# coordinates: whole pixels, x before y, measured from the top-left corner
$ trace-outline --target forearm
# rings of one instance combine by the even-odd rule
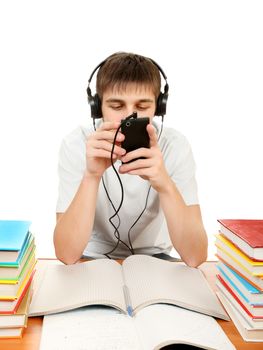
[[[79,260],[90,238],[93,226],[95,214],[97,196],[100,179],[92,176],[84,176],[77,192],[72,202],[67,210],[59,219],[56,225],[54,233],[54,243],[56,255],[58,259],[67,264],[72,264]]]
[[[195,267],[199,265],[207,259],[207,236],[203,225],[199,205],[187,206],[182,197],[172,180],[170,180],[165,189],[165,190],[159,193],[160,203],[165,216],[171,241],[174,247],[180,255],[182,259],[187,265]]]

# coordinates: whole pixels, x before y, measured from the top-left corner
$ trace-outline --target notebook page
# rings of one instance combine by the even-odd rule
[[[50,315],[44,317],[40,346],[40,350],[81,350],[85,349],[94,350],[121,350],[125,349],[134,350],[139,350],[141,349],[135,328],[133,318],[125,315],[114,309],[96,306],[92,306],[58,314]]]
[[[170,303],[213,316],[225,319],[229,319],[214,293],[200,270],[179,263],[166,261],[143,255],[134,255],[126,259],[123,264],[123,271],[125,276],[126,284],[129,289],[132,305],[136,312],[145,306],[155,302],[163,302]]]
[[[157,349],[164,346],[177,343],[187,344],[200,347],[205,349],[222,350],[234,350],[235,348],[215,319],[209,316],[185,309],[165,304],[154,304],[146,307],[138,312],[134,317],[136,327],[139,336],[144,342],[144,350]]]
[[[81,263],[73,265],[53,265],[43,270],[39,269],[36,272],[38,284],[34,286],[33,296],[29,311],[29,316],[33,316],[42,315],[64,311],[87,305],[98,304],[102,304],[114,306],[121,309],[126,313],[126,307],[122,289],[123,285],[121,267],[117,262],[106,259],[101,259],[88,262]]]

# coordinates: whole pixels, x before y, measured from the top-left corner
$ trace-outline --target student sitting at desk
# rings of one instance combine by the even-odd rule
[[[66,264],[72,264],[78,261],[83,255],[95,258],[123,258],[131,254],[143,254],[152,255],[170,252],[173,246],[186,264],[195,267],[205,261],[207,256],[207,237],[203,225],[198,200],[195,176],[195,165],[190,145],[182,134],[171,128],[162,127],[169,90],[166,76],[160,66],[152,59],[132,53],[119,52],[110,56],[96,67],[90,77],[87,91],[93,120],[94,130],[80,127],[64,138],[61,146],[59,158],[59,193],[57,205],[57,222],[54,233],[54,242],[57,258]],[[149,137],[149,148],[143,147],[127,152],[122,145],[125,137],[122,132],[123,120],[137,111],[138,118],[149,117],[150,123],[146,126]],[[97,70],[96,95],[91,92],[90,81]],[[154,121],[154,116],[162,116],[162,126]],[[166,82],[162,93],[161,88],[161,75]]]

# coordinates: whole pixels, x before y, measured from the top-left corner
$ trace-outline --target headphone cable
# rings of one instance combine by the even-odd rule
[[[132,249],[120,238],[120,234],[118,230],[120,226],[120,218],[118,213],[122,205],[124,196],[124,192],[122,183],[119,175],[114,165],[113,160],[113,154],[116,140],[118,132],[122,125],[122,123],[117,130],[114,137],[113,144],[111,152],[111,164],[116,175],[119,181],[121,188],[121,200],[118,209],[116,209],[111,199],[107,190],[103,176],[102,177],[102,181],[105,192],[110,203],[112,207],[115,212],[109,219],[110,224],[112,225],[115,230],[114,235],[117,240],[117,241],[113,249],[108,252],[103,254],[108,258],[111,259],[109,255],[110,254],[117,249],[118,246],[120,242],[128,248],[133,255],[133,249]],[[117,227],[115,225],[113,221],[111,220],[116,216],[117,216],[119,221]],[[93,126],[95,131],[96,131],[95,120],[95,118],[93,118]],[[133,116],[129,116],[131,117],[127,119],[129,119]]]
[[[120,225],[120,219],[118,214],[122,206],[124,198],[124,191],[121,179],[114,165],[113,158],[113,154],[115,146],[116,139],[119,131],[121,128],[123,123],[130,119],[135,115],[133,113],[132,115],[126,118],[125,121],[122,121],[120,126],[117,129],[114,136],[111,152],[111,164],[114,171],[118,179],[121,189],[121,200],[119,205],[117,209],[116,209],[108,195],[108,193],[106,189],[106,193],[115,212],[109,219],[109,220],[111,224],[115,229],[114,235],[117,239],[117,241],[115,247],[110,251],[104,254],[105,256],[109,258],[109,254],[110,254],[116,250],[120,242],[126,246],[128,248],[132,255],[134,254],[133,248],[128,245],[123,241],[120,238],[120,234],[118,230],[118,229]],[[119,220],[119,224],[117,228],[112,220],[115,216],[118,216]]]
[[[148,200],[150,192],[152,186],[150,185],[147,192],[146,198],[145,205],[142,211],[138,217],[131,226],[128,231],[128,238],[129,246],[124,242],[120,239],[120,234],[118,230],[112,222],[111,220],[117,215],[119,220],[119,222],[118,229],[120,224],[120,219],[118,213],[121,207],[123,202],[124,192],[122,183],[119,175],[114,165],[113,160],[113,154],[116,140],[118,132],[122,126],[122,122],[120,126],[117,130],[114,137],[113,144],[111,152],[111,164],[118,178],[121,188],[122,193],[122,197],[120,205],[119,204],[118,210],[116,210],[110,198],[106,189],[106,186],[104,187],[109,200],[111,203],[115,211],[115,213],[109,220],[114,227],[115,229],[114,235],[118,240],[114,248],[109,252],[105,254],[103,254],[109,258],[111,258],[107,255],[110,254],[118,248],[119,242],[122,242],[130,251],[132,255],[135,255],[131,240],[130,233],[132,229],[136,224],[139,220],[145,211],[148,203]],[[161,128],[160,132],[158,136],[158,142],[159,140],[163,130],[163,121],[164,117],[162,114],[162,119]],[[134,114],[129,117],[126,118],[125,121],[133,117],[135,115]],[[118,234],[118,237],[116,237],[116,230]]]
[[[145,205],[142,211],[138,217],[131,226],[128,231],[128,241],[129,245],[124,242],[120,237],[119,229],[120,225],[120,221],[119,212],[122,206],[124,198],[124,191],[122,182],[118,173],[114,165],[113,158],[113,154],[115,146],[117,135],[121,127],[123,122],[134,117],[134,113],[132,115],[126,118],[121,124],[116,131],[113,141],[111,152],[111,165],[117,177],[120,184],[121,190],[121,200],[119,205],[117,209],[115,207],[110,197],[105,184],[103,176],[102,177],[102,183],[108,199],[110,201],[111,205],[115,212],[109,219],[109,221],[115,230],[114,235],[117,241],[113,249],[104,254],[107,258],[112,259],[109,255],[113,253],[118,247],[120,242],[128,248],[132,255],[135,255],[134,250],[132,246],[131,238],[130,237],[130,233],[132,229],[140,219],[146,209],[150,192],[152,186],[150,185],[147,192],[146,198]],[[158,136],[158,142],[163,130],[163,121],[164,117],[162,114],[162,121],[161,128],[160,132]],[[112,220],[116,215],[118,218],[118,223],[117,228]],[[95,123],[95,118],[93,118],[93,122],[94,130],[96,130]]]
[[[150,192],[152,186],[150,185],[147,192],[145,204],[144,208],[138,217],[135,221],[130,228],[128,232],[128,241],[132,251],[134,252],[131,254],[135,254],[133,249],[130,236],[130,232],[131,230],[139,220],[143,214],[146,209],[148,202],[148,200]],[[162,114],[162,121],[161,128],[160,132],[158,136],[158,142],[159,140],[163,130],[163,121],[164,117]]]

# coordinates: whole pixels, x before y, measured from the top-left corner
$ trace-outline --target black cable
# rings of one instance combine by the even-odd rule
[[[148,202],[149,195],[151,187],[151,184],[147,192],[146,198],[145,205],[142,211],[130,228],[128,232],[128,238],[129,246],[128,248],[132,254],[133,256],[134,254],[134,250],[132,246],[130,235],[131,230],[139,220],[143,214],[146,209]],[[111,155],[111,160],[112,166],[119,180],[123,195],[123,186],[121,180],[117,171],[115,167],[114,167],[112,155],[113,155],[114,148],[117,134],[122,125],[121,123],[121,125],[117,130],[114,138],[112,150]],[[163,130],[163,122],[164,116],[162,116],[162,121],[161,128],[160,132],[158,136],[158,142],[159,140]],[[118,247],[119,243],[119,240],[112,251],[107,253],[108,254],[112,253]],[[124,242],[120,240],[120,235],[118,231],[118,238],[115,236],[118,240],[119,239],[126,247],[128,245]],[[119,207],[118,210],[119,211],[122,204],[122,201]],[[126,120],[131,118],[134,116],[129,116],[131,117],[126,118]],[[117,216],[115,215],[114,215],[111,219],[115,216]],[[108,257],[105,253],[104,255]],[[111,202],[110,198],[108,197],[110,201]],[[115,213],[116,214],[117,213],[118,216],[118,212]],[[116,210],[115,207],[113,208]],[[119,216],[118,217],[120,220]]]
[[[139,220],[143,214],[146,209],[148,202],[149,195],[151,187],[150,184],[146,197],[145,205],[142,211],[138,217],[129,229],[128,232],[128,239],[129,245],[120,239],[120,234],[118,230],[120,226],[120,218],[118,214],[120,210],[123,203],[124,195],[124,191],[121,179],[114,165],[113,158],[113,154],[116,140],[118,133],[121,128],[123,123],[132,118],[137,118],[137,113],[134,113],[121,122],[121,124],[116,131],[113,142],[111,152],[111,164],[114,171],[117,177],[121,187],[121,200],[117,210],[116,209],[112,201],[106,188],[103,176],[102,177],[103,186],[107,196],[115,212],[109,219],[109,221],[115,230],[114,235],[117,241],[113,249],[108,252],[103,254],[110,259],[112,258],[108,255],[113,253],[118,247],[120,242],[128,248],[132,255],[135,255],[132,245],[130,236],[130,232]],[[112,220],[117,215],[119,222],[117,228]],[[158,142],[163,130],[163,122],[164,116],[162,116],[162,121],[161,128],[160,132],[158,136]],[[95,119],[93,117],[93,122],[94,130],[96,131],[95,123]]]
[[[107,254],[110,254],[117,249],[118,246],[120,242],[126,246],[131,252],[132,254],[132,251],[128,245],[123,241],[120,238],[120,234],[118,230],[120,226],[120,218],[118,214],[119,210],[122,205],[124,196],[124,192],[122,183],[118,173],[114,165],[113,160],[113,154],[116,140],[118,132],[122,125],[122,123],[119,128],[117,130],[114,137],[113,144],[111,152],[111,164],[118,178],[121,188],[121,202],[117,211],[110,197],[105,184],[103,176],[102,177],[102,183],[108,199],[112,207],[115,212],[115,214],[109,218],[109,221],[115,230],[114,235],[117,240],[116,244],[112,250],[104,254],[107,258],[111,259],[109,255]],[[115,216],[117,216],[119,221],[117,227],[115,225],[112,220]],[[93,118],[93,126],[95,131],[96,131],[95,120],[95,118]],[[132,117],[131,115],[129,119]]]
[[[148,202],[148,201],[150,190],[152,186],[150,185],[148,190],[147,192],[145,204],[144,208],[138,217],[135,221],[130,228],[128,232],[128,241],[132,251],[133,251],[132,255],[133,253],[134,255],[134,251],[132,245],[130,237],[130,232],[131,230],[139,220],[143,214],[146,209]],[[163,127],[163,120],[164,116],[162,116],[162,121],[161,128],[160,132],[158,136],[158,142],[162,133]]]
[[[117,243],[115,246],[115,249],[117,249],[120,240],[120,235],[118,230],[120,226],[121,221],[119,216],[117,212],[118,221],[118,224],[116,228],[114,224],[113,224],[114,230],[115,228],[114,235],[117,240],[118,245]],[[104,189],[106,193],[107,197],[113,208],[116,213],[116,209],[112,201],[107,190],[104,180],[103,176],[102,179],[102,181]],[[107,255],[109,254],[107,253],[103,254],[108,258],[111,259],[111,257]],[[110,220],[109,221],[112,225],[112,222]],[[117,233],[117,237],[116,235]]]
[[[135,221],[130,228],[128,232],[128,241],[132,251],[132,254],[135,254],[132,245],[130,237],[130,232],[131,230],[139,220],[143,214],[146,209],[148,203],[148,199],[151,187],[151,185],[150,185],[148,190],[147,193],[145,204],[144,208],[138,217]]]
[[[118,216],[119,211],[123,203],[124,195],[124,191],[121,179],[114,165],[113,158],[113,154],[115,146],[116,139],[119,131],[121,128],[123,123],[130,119],[134,117],[137,117],[137,113],[133,113],[133,114],[122,121],[120,125],[117,129],[114,136],[111,153],[111,164],[114,171],[117,177],[121,187],[121,200],[119,205],[117,209],[116,209],[111,200],[110,201],[115,211],[115,212],[109,219],[110,222],[115,229],[115,234],[114,234],[118,241],[117,242],[114,248],[110,251],[103,255],[107,256],[116,250],[120,242],[122,243],[130,250],[131,254],[134,254],[133,249],[132,247],[128,246],[125,242],[120,239],[120,234],[118,230],[112,220],[115,216]],[[118,237],[116,237],[116,232],[118,235]]]

